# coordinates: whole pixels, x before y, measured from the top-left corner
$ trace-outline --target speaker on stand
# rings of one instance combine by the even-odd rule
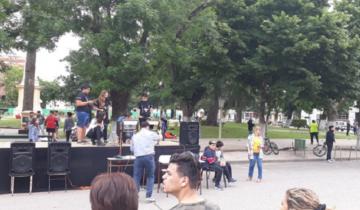
[[[184,145],[186,146],[190,145],[191,146],[195,146],[199,145],[199,141],[200,133],[199,135],[200,129],[200,127],[199,122],[181,122],[180,127],[180,145]]]
[[[16,177],[30,177],[29,190],[30,194],[32,191],[32,186],[33,176],[35,173],[33,165],[34,161],[35,153],[35,143],[27,142],[13,142],[12,144],[11,142],[10,164],[9,176],[11,177],[11,190],[12,196],[14,192],[15,178]]]

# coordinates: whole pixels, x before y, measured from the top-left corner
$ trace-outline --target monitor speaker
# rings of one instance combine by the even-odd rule
[[[69,170],[69,166],[70,152],[71,144],[67,142],[53,142],[55,143],[50,143],[48,149],[48,170],[51,172],[65,172]]]
[[[13,173],[17,173],[19,174],[31,172],[33,171],[33,159],[34,155],[35,145],[34,143],[26,142],[16,142],[11,144],[11,157],[10,161],[11,161],[10,167],[10,171]]]
[[[198,122],[181,122],[180,127],[180,144],[183,145],[198,145],[199,143],[199,133],[200,127]]]

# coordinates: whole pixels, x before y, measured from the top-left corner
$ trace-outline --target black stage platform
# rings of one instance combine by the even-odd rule
[[[111,146],[100,147],[94,146],[89,146],[73,147],[71,149],[70,166],[71,170],[70,179],[74,187],[89,186],[94,177],[99,174],[107,171],[107,158],[119,154],[119,147]],[[37,145],[35,157],[35,173],[33,183],[33,191],[46,191],[48,186],[47,167],[47,146],[39,147]],[[10,156],[10,148],[0,148],[0,193],[10,193],[10,178],[8,174],[9,170]],[[155,147],[156,157],[155,156],[157,162],[159,155],[168,155],[186,150],[187,151],[191,151],[195,153],[199,153],[200,147],[199,145],[189,146],[175,144],[173,145],[160,145]],[[29,188],[29,178],[16,178],[15,183],[15,192],[27,192]],[[51,186],[55,189],[64,189],[64,185],[63,181],[52,181]],[[124,146],[122,149],[122,155],[130,155],[130,150],[129,146]],[[132,176],[132,167],[128,167],[125,172]],[[154,171],[157,175],[157,170]]]

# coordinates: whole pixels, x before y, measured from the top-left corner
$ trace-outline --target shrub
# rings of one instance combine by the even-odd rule
[[[302,127],[307,127],[307,121],[305,120],[299,119],[295,119],[297,120],[292,120],[291,125],[292,126],[297,128],[298,129]]]

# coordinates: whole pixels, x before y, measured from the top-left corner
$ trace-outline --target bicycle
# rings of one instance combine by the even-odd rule
[[[322,157],[327,154],[327,145],[324,143],[323,145],[319,144],[315,147],[313,149],[313,154],[318,157]]]
[[[275,153],[273,154],[277,155],[279,154],[279,150],[278,145],[274,142],[270,141],[270,139],[269,138],[265,138],[264,146],[263,151],[265,155],[270,155],[271,153]]]

